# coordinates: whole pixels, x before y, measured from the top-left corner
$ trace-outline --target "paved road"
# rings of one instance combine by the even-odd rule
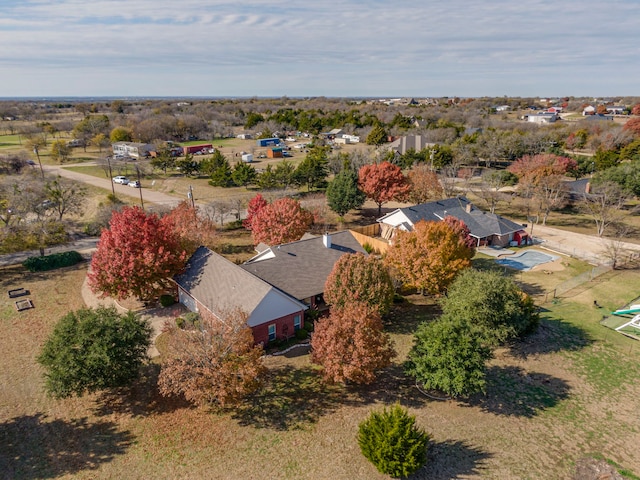
[[[50,174],[57,175],[108,190],[112,189],[112,182],[105,178],[101,178],[77,172],[71,171],[58,165],[43,166],[43,170]],[[171,207],[176,205],[185,199],[150,190],[146,188],[141,189],[144,202]],[[113,184],[116,194],[131,197],[139,200],[140,196],[140,189],[132,188],[127,185]],[[89,163],[79,164],[86,167]],[[74,165],[65,165],[66,168]]]

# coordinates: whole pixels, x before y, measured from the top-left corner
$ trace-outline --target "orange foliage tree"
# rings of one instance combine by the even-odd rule
[[[378,257],[366,256],[361,253],[343,255],[335,264],[325,283],[324,296],[325,301],[333,308],[342,308],[352,302],[360,302],[365,304],[372,310],[380,314],[386,313],[393,302],[394,292],[393,283],[386,267]]]
[[[434,199],[439,199],[443,197],[444,192],[436,173],[428,166],[422,164],[412,166],[408,174],[408,180],[411,186],[411,191],[408,198],[413,202],[418,204],[427,202]]]
[[[525,195],[533,197],[538,210],[538,215],[542,215],[544,225],[551,210],[565,206],[568,195],[568,188],[563,180],[562,176],[577,169],[577,162],[572,159],[551,154],[541,154],[533,156],[526,155],[512,164],[507,170],[519,177],[519,182]]]
[[[262,346],[255,346],[251,328],[246,324],[247,314],[239,310],[232,310],[224,313],[221,320],[213,318],[202,318],[187,329],[181,329],[173,322],[166,324],[167,344],[158,381],[159,390],[164,396],[181,395],[187,400],[200,405],[215,404],[223,407],[236,404],[245,396],[256,390],[260,384],[260,379],[266,371],[262,361]]]
[[[475,253],[476,241],[470,234],[470,230],[466,224],[461,220],[454,217],[448,214],[443,220],[443,222],[449,225],[460,237],[466,246],[472,250],[472,257]]]
[[[308,229],[313,222],[313,214],[301,207],[300,203],[296,200],[286,197],[275,201],[261,208],[255,213],[251,222],[251,227],[254,244],[263,242],[269,245],[274,245],[286,243],[299,240]]]
[[[382,206],[386,202],[394,200],[398,201],[402,201],[406,200],[411,188],[406,178],[399,167],[389,162],[385,161],[378,164],[363,165],[358,172],[358,181],[360,189],[364,192],[366,196],[374,201],[378,206],[378,215],[380,215]]]
[[[383,327],[380,315],[370,310],[364,303],[354,302],[337,309],[332,309],[329,316],[321,319],[316,324],[311,342],[312,352],[312,361],[324,367],[323,373],[326,379],[333,382],[351,382],[359,384],[369,384],[373,382],[378,371],[388,366],[396,355],[389,335],[383,332]]]
[[[409,232],[398,231],[393,244],[389,249],[385,258],[385,262],[395,276],[409,286],[415,287],[424,293],[437,294],[443,293],[460,272],[471,266],[471,261],[474,251],[459,232],[446,222],[432,222],[420,221],[414,225],[413,231]]]
[[[205,246],[209,248],[213,248],[216,241],[216,227],[214,222],[206,216],[200,214],[197,208],[192,206],[189,202],[183,201],[160,220],[164,223],[171,226],[180,239],[181,247],[186,251],[189,256],[194,253],[199,246]]]
[[[108,295],[120,299],[133,295],[144,300],[153,299],[169,286],[169,279],[183,269],[187,259],[187,253],[181,245],[180,238],[169,221],[164,222],[155,214],[148,214],[139,207],[124,207],[121,212],[113,212],[108,229],[103,230],[91,263],[91,268],[88,274],[88,284],[92,290],[104,296]]]

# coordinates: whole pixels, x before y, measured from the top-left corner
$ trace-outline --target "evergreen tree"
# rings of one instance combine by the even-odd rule
[[[151,328],[146,322],[138,320],[132,311],[120,316],[114,307],[100,307],[96,309],[83,309],[69,313],[60,320],[47,340],[37,361],[45,368],[45,387],[48,393],[57,398],[64,398],[89,392],[125,386],[137,377],[150,343]]]
[[[238,162],[235,166],[232,173],[231,177],[233,182],[236,186],[246,186],[250,184],[254,183],[257,177],[257,173],[254,167],[244,162]]]
[[[328,169],[327,148],[317,146],[312,148],[308,155],[298,166],[295,172],[295,177],[298,184],[302,185],[306,184],[309,191],[313,188],[324,188],[326,185],[326,178],[328,175]]]
[[[426,463],[429,435],[416,425],[416,419],[397,403],[388,410],[385,408],[382,413],[372,412],[367,420],[359,424],[358,443],[364,456],[375,465],[380,472],[395,477],[406,477],[414,473]]]
[[[356,172],[347,169],[342,171],[330,182],[326,192],[327,200],[330,209],[342,217],[351,209],[357,209],[361,207],[365,200],[366,196],[358,187],[358,176]]]

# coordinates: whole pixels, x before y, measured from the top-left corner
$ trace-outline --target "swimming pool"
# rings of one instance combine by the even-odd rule
[[[538,265],[554,261],[560,257],[553,255],[541,252],[537,250],[527,250],[517,255],[510,256],[507,258],[502,258],[495,260],[499,264],[511,268],[523,271],[527,271]]]

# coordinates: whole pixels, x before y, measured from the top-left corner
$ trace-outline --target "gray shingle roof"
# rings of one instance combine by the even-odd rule
[[[323,293],[326,280],[337,260],[346,253],[367,253],[348,230],[328,235],[331,240],[331,248],[324,247],[323,237],[311,238],[277,246],[259,254],[239,267],[258,277],[295,298],[301,300]]]
[[[485,238],[492,235],[506,235],[523,229],[522,225],[500,216],[483,211],[475,206],[465,197],[450,198],[398,209],[377,220],[383,224],[385,218],[400,211],[414,224],[421,220],[430,221],[439,221],[448,216],[452,216],[464,222],[470,230],[471,235],[477,238]],[[470,212],[466,210],[470,205]]]
[[[216,315],[221,315],[226,309],[241,308],[249,314],[248,325],[252,327],[306,309],[306,306],[235,264],[205,247],[199,247],[188,261],[185,272],[175,277],[176,283]]]

